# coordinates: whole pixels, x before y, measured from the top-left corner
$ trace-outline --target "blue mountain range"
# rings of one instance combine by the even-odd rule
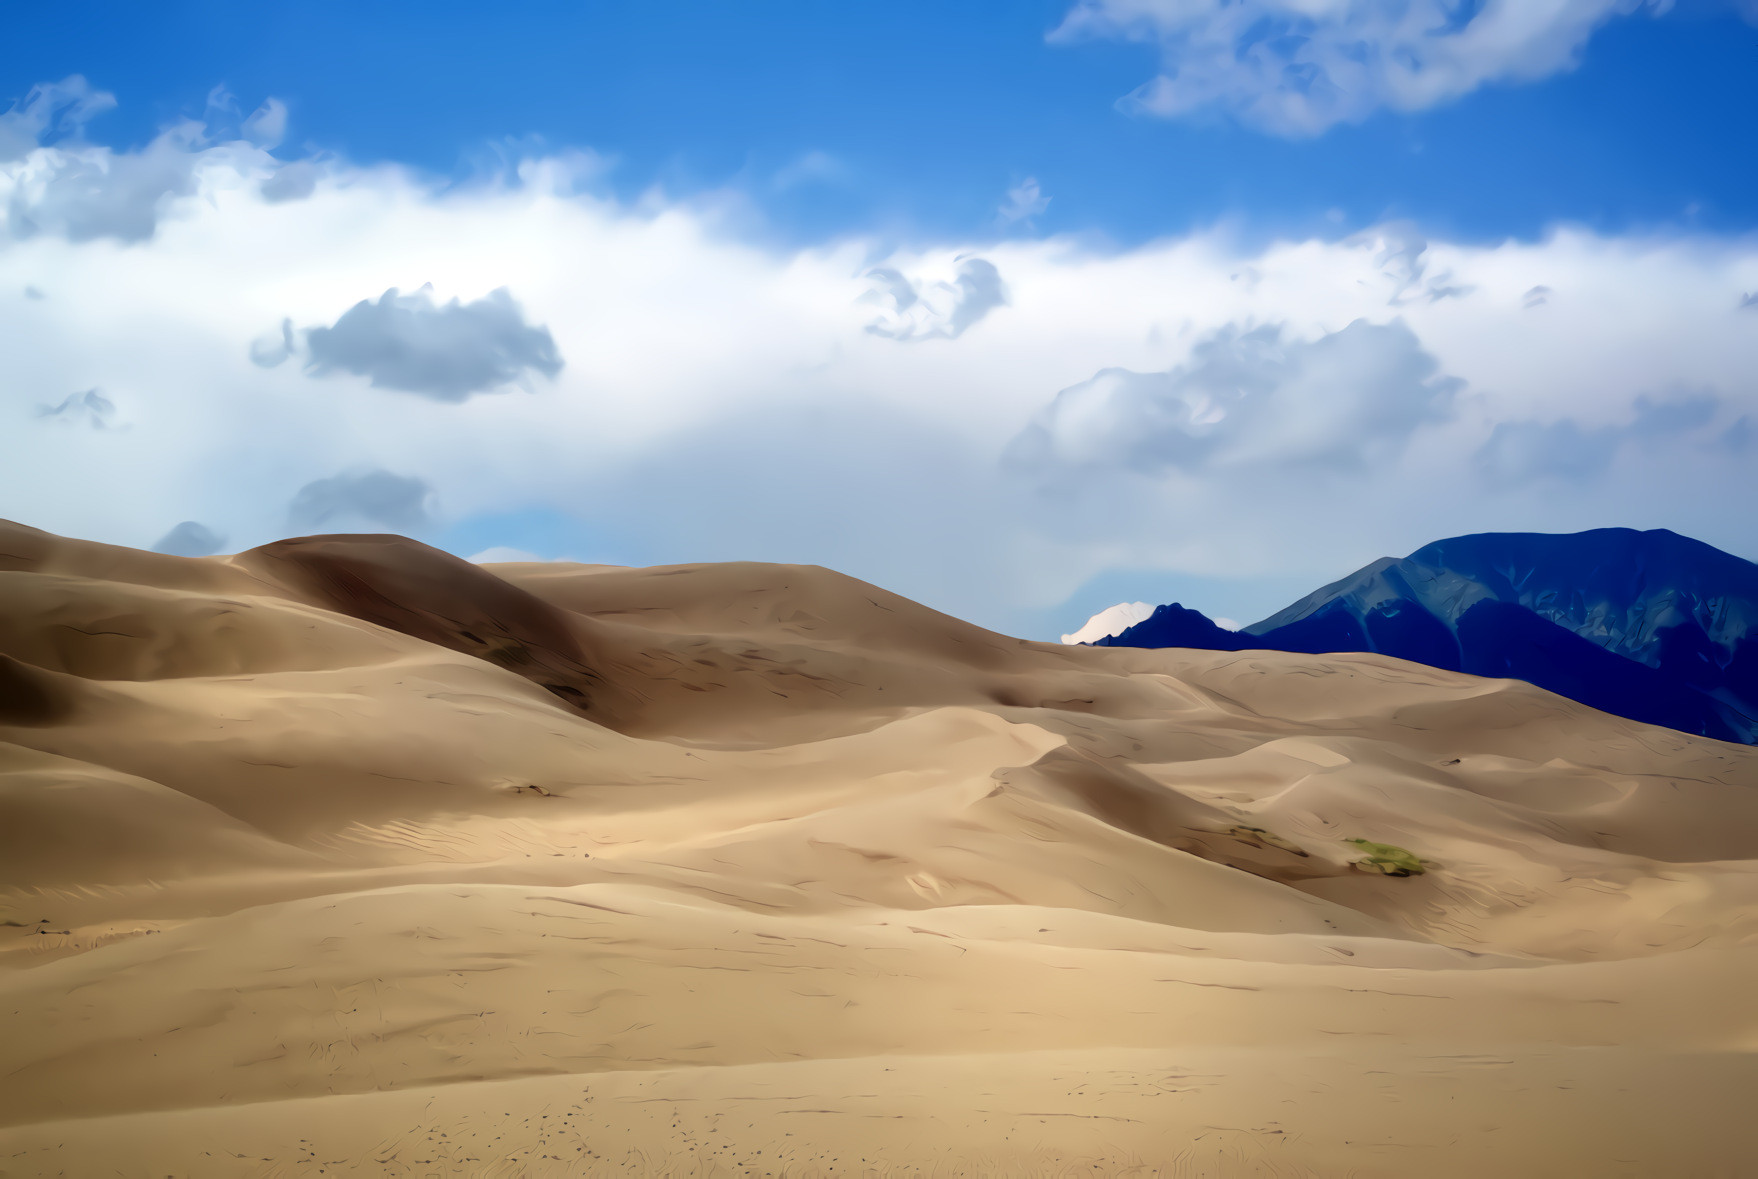
[[[1229,631],[1177,603],[1159,607],[1150,618],[1094,645],[1238,650],[1266,649],[1305,653],[1374,652],[1475,675],[1521,679],[1609,713],[1728,741],[1758,744],[1758,565],[1667,530],[1640,531],[1612,528],[1571,534],[1487,533],[1434,542],[1401,559],[1383,558],[1241,631]]]

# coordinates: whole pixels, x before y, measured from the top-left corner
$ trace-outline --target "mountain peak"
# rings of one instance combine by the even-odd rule
[[[1251,647],[1308,653],[1366,651],[1485,676],[1520,678],[1608,712],[1724,739],[1753,742],[1758,729],[1758,565],[1666,529],[1602,528],[1574,534],[1482,533],[1436,541],[1403,558],[1381,558],[1234,635],[1218,630],[1198,613],[1173,605],[1107,641],[1106,646],[1181,646],[1230,651]]]

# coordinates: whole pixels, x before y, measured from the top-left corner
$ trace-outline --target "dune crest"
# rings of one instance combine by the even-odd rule
[[[471,564],[400,537],[335,536],[284,541],[232,557],[184,559],[77,542],[0,524],[0,1010],[0,1173],[270,1173],[277,1167],[367,1174],[806,1173],[1533,1174],[1737,1174],[1758,1144],[1743,1107],[1758,1081],[1758,750],[1617,719],[1516,681],[1478,679],[1379,656],[1066,647],[1004,638],[824,568],[747,564],[639,568]]]

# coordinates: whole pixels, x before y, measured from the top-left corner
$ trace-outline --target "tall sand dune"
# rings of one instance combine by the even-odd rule
[[[1000,637],[824,568],[739,563],[642,569],[558,564],[472,565],[397,536],[313,536],[221,558],[180,559],[0,528],[0,1175],[1124,1174],[1385,1176],[1758,1175],[1758,751],[1609,717],[1519,682],[1476,679],[1376,656],[1073,648]]]

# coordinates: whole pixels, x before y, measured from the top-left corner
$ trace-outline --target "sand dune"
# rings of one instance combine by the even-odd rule
[[[76,542],[0,525],[0,1163],[0,1174],[811,1174],[1742,1175],[1758,1166],[1748,1108],[1758,1072],[1758,751],[1615,719],[1517,682],[1474,679],[1379,657],[1072,648],[999,637],[826,569],[750,564],[656,568],[469,564],[398,537],[306,537],[227,558],[188,560]]]

